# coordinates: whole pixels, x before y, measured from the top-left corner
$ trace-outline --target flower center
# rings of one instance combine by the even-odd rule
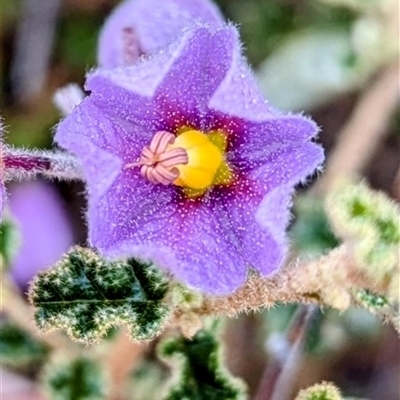
[[[169,132],[163,131],[157,132],[151,141],[150,145],[143,148],[139,161],[126,167],[139,166],[142,177],[155,184],[159,183],[164,185],[173,184],[182,187],[189,196],[194,197],[203,194],[205,190],[214,184],[226,184],[230,178],[230,173],[223,156],[226,145],[226,139],[222,132],[216,131],[207,134],[189,128],[181,130],[177,137]]]

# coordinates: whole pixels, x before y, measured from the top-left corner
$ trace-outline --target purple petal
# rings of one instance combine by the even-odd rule
[[[236,250],[240,246],[233,231],[217,217],[213,210],[203,204],[190,203],[178,204],[172,193],[152,184],[146,187],[138,182],[130,187],[129,193],[122,202],[120,197],[117,219],[114,211],[103,207],[103,226],[98,224],[102,219],[91,219],[97,221],[91,230],[92,240],[110,257],[132,256],[151,261],[172,274],[178,279],[194,288],[213,293],[227,294],[239,287],[246,278],[246,264]],[[101,230],[110,225],[112,220],[112,228],[107,239]],[[107,200],[116,200],[116,186]],[[105,216],[111,216],[110,221],[104,221]]]
[[[220,27],[223,23],[223,18],[217,7],[209,0],[128,0],[118,6],[105,23],[99,38],[98,57],[99,65],[107,67],[112,67],[124,65],[128,62],[133,62],[142,54],[149,54],[178,38],[187,27],[193,26],[197,23],[205,23],[210,26]],[[124,48],[124,33],[127,29],[131,31],[131,40],[128,57]]]
[[[61,146],[67,149],[78,156],[83,166],[84,173],[87,181],[90,194],[96,197],[101,197],[108,189],[121,170],[123,163],[121,159],[123,155],[118,149],[125,149],[121,144],[124,135],[122,134],[123,126],[108,118],[91,103],[89,99],[85,99],[70,115],[68,115],[58,127],[55,137],[55,141]],[[130,142],[128,148],[132,148],[133,144]],[[138,149],[136,156],[140,153]]]
[[[269,106],[260,91],[249,67],[243,57],[241,44],[237,30],[236,32],[237,38],[235,42],[235,47],[229,69],[220,85],[211,98],[208,105],[210,109],[221,112],[223,114],[241,118],[251,121],[264,121],[269,118],[279,115],[278,111]]]
[[[291,204],[292,189],[286,186],[282,186],[270,192],[263,198],[262,192],[256,182],[248,181],[246,185],[235,191],[235,195],[225,197],[224,202],[215,202],[218,214],[224,216],[218,220],[236,234],[236,241],[230,241],[230,255],[235,249],[240,255],[245,261],[247,267],[251,267],[266,277],[277,270],[282,263],[287,251],[285,232],[289,219],[289,208]]]
[[[280,146],[272,151],[268,149],[255,154],[253,159],[247,159],[245,170],[249,165],[252,169],[248,171],[248,178],[253,181],[264,187],[268,192],[282,185],[294,187],[297,183],[305,181],[307,177],[320,167],[324,159],[324,153],[322,148],[312,143],[308,142],[296,146],[292,144],[288,146]]]
[[[230,67],[237,47],[237,32],[232,26],[214,32],[205,28],[197,27],[196,29],[185,32],[179,39],[152,56],[141,60],[131,67],[107,70],[101,69],[89,75],[86,87],[92,91],[92,99],[103,110],[112,109],[120,116],[129,121],[137,123],[146,121],[148,129],[163,129],[155,122],[161,120],[170,125],[175,125],[181,116],[181,124],[184,125],[187,121],[200,123],[198,116],[205,114],[209,100],[222,82]],[[154,102],[149,102],[152,97]],[[182,121],[183,115],[186,120]]]
[[[31,278],[40,270],[51,266],[58,261],[73,243],[72,229],[57,193],[49,184],[38,182],[28,182],[11,186],[9,200],[10,210],[21,236],[21,246],[17,256],[11,266],[11,273],[15,280],[22,286],[26,285]]]
[[[261,150],[283,145],[287,145],[291,142],[296,143],[308,141],[317,135],[319,129],[313,120],[300,115],[277,115],[272,118],[265,120],[267,121],[247,123],[246,128],[237,133],[233,139],[235,143],[234,147],[240,150],[240,156],[244,159],[255,154],[259,154]]]
[[[144,229],[149,220],[152,221],[157,220],[166,225],[170,214],[176,212],[176,208],[171,208],[174,189],[170,186],[160,189],[160,187],[152,184],[141,177],[137,169],[124,170],[117,178],[109,189],[106,196],[94,198],[89,198],[88,219],[93,222],[89,227],[89,241],[101,249],[107,249],[119,243],[130,239]],[[113,206],[118,203],[118,207]]]

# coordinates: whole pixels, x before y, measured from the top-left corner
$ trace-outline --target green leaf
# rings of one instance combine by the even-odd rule
[[[52,400],[101,400],[107,398],[107,388],[105,378],[98,364],[91,360],[86,358],[81,358],[74,360],[60,360],[59,358],[46,366],[43,377],[43,385],[48,395]]]
[[[171,385],[169,392],[164,400],[233,400],[244,399],[245,397],[243,384],[237,379],[232,377],[228,371],[224,368],[219,344],[219,340],[216,335],[215,327],[209,330],[203,330],[199,332],[190,340],[182,337],[165,340],[160,346],[160,354],[165,358],[175,358],[180,361],[176,369],[175,383]]]
[[[108,331],[115,326],[126,324],[133,340],[148,340],[160,333],[166,320],[170,313],[170,307],[163,300],[168,290],[168,281],[154,266],[142,264],[132,259],[125,261],[112,262],[103,259],[91,250],[77,247],[69,252],[54,268],[40,273],[33,282],[30,289],[30,300],[35,309],[35,320],[39,329],[45,331],[56,329],[63,329],[73,339],[86,344],[93,343],[106,336]]]
[[[357,263],[362,270],[378,283],[387,287],[385,294],[389,301],[394,303],[399,301],[399,252],[400,240],[399,207],[384,194],[369,189],[364,183],[356,185],[346,185],[338,187],[327,200],[326,208],[335,232],[340,237],[352,245]]]
[[[31,337],[29,334],[22,330],[15,324],[2,319],[0,325],[0,363],[3,365],[15,367],[20,367],[25,366],[31,363],[37,363],[46,357],[49,350],[47,346]]]

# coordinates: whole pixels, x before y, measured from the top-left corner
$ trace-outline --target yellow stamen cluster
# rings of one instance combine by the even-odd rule
[[[225,185],[230,183],[232,178],[232,173],[227,164],[224,158],[227,143],[225,134],[220,131],[215,131],[205,134],[199,131],[190,129],[183,129],[178,135],[173,144],[169,145],[169,149],[176,148],[182,148],[187,152],[188,158],[188,163],[184,165],[180,165],[176,167],[179,171],[179,176],[173,183],[178,186],[182,187],[186,195],[190,197],[197,197],[201,195],[210,187],[214,185]]]

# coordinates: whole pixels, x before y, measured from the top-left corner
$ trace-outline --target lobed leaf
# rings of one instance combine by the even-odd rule
[[[236,400],[245,398],[244,387],[239,380],[231,376],[230,374],[223,366],[220,348],[216,335],[215,328],[208,330],[201,330],[190,340],[183,337],[169,339],[163,342],[160,346],[160,354],[165,358],[176,358],[180,361],[177,367],[175,381],[171,386],[165,400]]]
[[[91,250],[75,247],[52,269],[39,273],[32,283],[29,294],[30,300],[35,309],[35,320],[39,330],[48,331],[55,329],[63,329],[73,339],[86,344],[93,343],[106,336],[110,328],[123,324],[127,324],[132,340],[148,340],[156,336],[161,330],[170,312],[170,307],[163,300],[168,290],[168,281],[154,266],[143,264],[133,259],[115,262],[104,260]]]
[[[353,186],[341,187],[336,190],[327,201],[327,211],[336,234],[344,240],[352,244],[357,263],[362,270],[378,283],[387,287],[385,294],[390,301],[399,302],[399,276],[400,270],[399,255],[400,237],[399,210],[398,206],[383,194],[369,189],[364,183]]]

